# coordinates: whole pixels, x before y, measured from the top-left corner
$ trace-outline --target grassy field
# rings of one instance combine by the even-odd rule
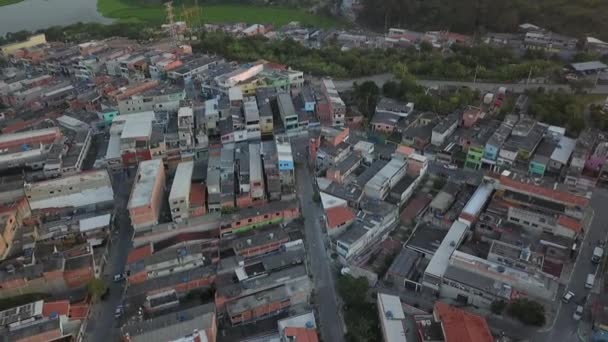
[[[24,0],[0,0],[0,7],[3,6],[9,5],[21,2]]]
[[[246,5],[234,5],[209,5],[203,7],[201,18],[203,23],[216,23],[239,22],[269,24],[280,26],[293,21],[298,21],[305,25],[309,25],[319,27],[328,27],[336,25],[336,21],[330,18],[307,13],[303,10],[273,7],[262,7]],[[98,0],[97,7],[101,14],[107,17],[117,19],[121,21],[136,22],[164,23],[165,19],[165,12],[163,6],[150,6],[140,5],[132,1],[118,0]],[[180,14],[181,10],[181,6],[176,6],[176,20],[181,20]],[[12,1],[10,0],[0,0],[1,1]]]

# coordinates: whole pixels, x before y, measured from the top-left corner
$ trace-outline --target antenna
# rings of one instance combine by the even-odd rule
[[[165,3],[166,15],[168,22],[171,38],[174,45],[176,46],[178,45],[177,38],[177,34],[175,28],[174,17],[174,13],[172,3],[174,2],[170,1],[169,1]]]

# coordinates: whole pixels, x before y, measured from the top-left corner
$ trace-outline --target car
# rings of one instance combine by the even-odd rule
[[[572,291],[568,291],[562,298],[562,302],[567,303],[568,303],[573,299],[575,295]]]
[[[457,168],[457,166],[452,164],[445,164],[442,166],[446,169],[451,170],[456,170]]]
[[[117,319],[119,319],[122,315],[122,309],[121,307],[117,307],[115,311],[114,317]]]
[[[583,306],[579,305],[578,305],[573,315],[573,319],[577,321],[581,319],[583,312]]]
[[[124,275],[122,273],[118,273],[113,276],[113,281],[115,282],[119,282],[123,280],[124,280]]]

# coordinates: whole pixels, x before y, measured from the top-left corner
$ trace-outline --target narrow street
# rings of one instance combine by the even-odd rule
[[[603,189],[595,189],[594,193],[591,200],[591,205],[594,210],[595,215],[589,229],[581,246],[580,253],[577,260],[569,283],[566,289],[574,292],[575,296],[574,300],[567,304],[563,304],[560,300],[557,316],[553,325],[548,331],[541,331],[536,334],[534,341],[561,341],[566,335],[570,341],[570,337],[576,338],[576,333],[579,322],[574,320],[572,316],[576,307],[585,296],[589,294],[590,290],[585,288],[585,280],[588,274],[595,273],[597,266],[591,262],[594,247],[598,241],[605,240],[607,236],[607,232],[605,224],[608,222],[608,212],[605,204],[608,200],[608,192]],[[562,293],[557,294],[561,300]]]
[[[325,247],[326,236],[320,225],[320,221],[323,215],[323,211],[313,200],[313,177],[310,173],[306,161],[306,152],[307,142],[305,137],[292,140],[294,154],[297,189],[297,193],[301,204],[302,214],[305,220],[305,239],[310,260],[310,267],[313,274],[316,294],[315,303],[318,309],[319,321],[322,322],[320,328],[323,341],[342,342],[344,332],[335,286],[334,273],[330,264],[330,259]]]
[[[112,174],[115,197],[115,215],[113,230],[111,234],[112,240],[108,257],[108,261],[102,274],[102,278],[106,281],[110,291],[109,296],[104,300],[99,302],[93,307],[87,328],[85,341],[90,342],[97,342],[116,341],[120,339],[119,331],[117,327],[117,321],[114,316],[115,309],[121,304],[125,283],[124,281],[116,283],[111,280],[114,274],[123,272],[132,242],[131,241],[133,233],[126,208],[131,188],[131,183],[132,179],[128,179],[126,173],[121,171]]]

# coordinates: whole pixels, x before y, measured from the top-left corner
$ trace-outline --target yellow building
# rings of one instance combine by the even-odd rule
[[[11,43],[0,46],[0,52],[4,55],[11,55],[16,51],[20,49],[27,48],[47,43],[46,40],[45,34],[37,34],[39,35],[30,36],[26,41]]]

